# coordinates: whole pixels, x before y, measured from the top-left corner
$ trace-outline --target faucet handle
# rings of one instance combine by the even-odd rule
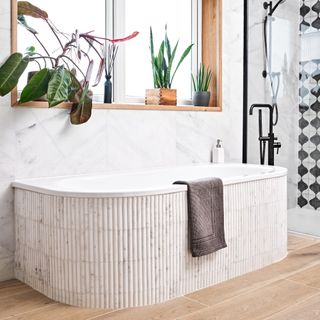
[[[275,142],[274,144],[274,148],[278,149],[277,150],[277,154],[279,154],[279,151],[282,145],[281,146],[281,142]]]

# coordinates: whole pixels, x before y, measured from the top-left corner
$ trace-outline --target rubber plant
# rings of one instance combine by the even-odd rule
[[[19,103],[23,103],[32,101],[46,95],[49,107],[53,107],[67,101],[72,103],[70,115],[70,120],[72,124],[81,124],[86,122],[91,118],[92,104],[92,92],[90,89],[90,82],[92,75],[94,61],[90,54],[92,53],[98,56],[100,62],[93,86],[94,87],[98,85],[101,79],[106,66],[105,55],[105,43],[110,42],[114,44],[132,39],[138,35],[138,32],[134,32],[131,36],[119,39],[110,39],[103,37],[93,35],[92,31],[80,34],[77,30],[70,35],[62,32],[50,21],[48,13],[26,1],[18,1],[18,23],[24,27],[32,34],[39,44],[44,53],[37,51],[35,47],[29,47],[24,54],[17,52],[10,55],[0,68],[0,96],[4,96],[13,90],[16,86],[20,78],[30,63],[36,63],[40,69],[33,76],[21,92]],[[42,20],[47,24],[59,46],[59,53],[53,56],[40,39],[37,31],[28,24],[26,17],[31,17]],[[86,59],[84,70],[79,67],[79,61]],[[87,51],[81,46],[86,42]]]
[[[151,26],[150,29],[150,47],[152,70],[153,74],[154,88],[166,88],[171,89],[173,81],[177,71],[182,63],[191,51],[194,44],[189,45],[184,51],[173,72],[173,65],[177,50],[179,42],[178,40],[172,50],[170,41],[168,37],[167,30],[167,26],[165,26],[165,37],[161,44],[157,53],[156,54],[154,48],[154,44],[153,31]]]

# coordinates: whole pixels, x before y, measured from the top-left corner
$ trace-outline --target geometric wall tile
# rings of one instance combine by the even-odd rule
[[[298,141],[299,139],[299,144],[302,146],[309,141],[308,137],[302,132],[299,136]]]
[[[320,58],[307,61],[301,61],[299,75],[299,115],[300,113],[299,122],[299,147],[298,156],[299,160],[298,173],[299,177],[298,188],[298,197],[297,202],[300,207],[309,207],[320,211],[320,119]],[[320,39],[320,0],[302,0],[300,8],[300,33],[319,32]]]
[[[320,200],[316,197],[315,197],[309,201],[310,205],[315,209],[318,210],[316,209],[320,208]]]

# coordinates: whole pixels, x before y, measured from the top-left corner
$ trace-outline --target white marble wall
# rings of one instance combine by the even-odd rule
[[[299,0],[289,0],[278,7],[275,16],[286,20],[290,23],[290,32],[283,35],[285,41],[289,40],[289,48],[286,49],[288,54],[283,56],[279,63],[281,63],[282,75],[281,79],[283,90],[280,94],[278,102],[279,108],[279,122],[275,129],[275,133],[282,145],[279,155],[275,155],[275,164],[281,166],[288,168],[288,204],[289,208],[295,207],[297,202],[298,138],[299,129],[298,124],[299,102],[299,72],[300,50],[299,28],[300,16],[300,4]],[[266,12],[263,8],[263,2],[266,0],[249,0],[249,98],[249,106],[254,103],[271,103],[271,97],[269,80],[265,80],[261,74],[264,69],[263,24],[263,20]],[[258,112],[256,110],[253,116],[248,116],[248,161],[251,163],[260,163],[259,153],[258,130]],[[265,135],[268,130],[267,120],[264,124]],[[267,113],[264,113],[265,120],[269,119]]]
[[[0,281],[11,278],[13,274],[13,256],[14,248],[12,192],[9,183],[16,178],[23,178],[84,173],[96,173],[110,170],[183,164],[209,161],[212,144],[218,138],[224,140],[227,161],[241,162],[242,141],[242,86],[243,6],[242,1],[223,0],[224,12],[223,34],[224,38],[223,51],[224,64],[223,69],[223,113],[145,111],[117,111],[95,110],[89,123],[78,127],[70,126],[66,110],[48,109],[33,109],[11,108],[9,97],[0,98],[0,272]],[[0,63],[10,54],[10,0],[0,0]]]

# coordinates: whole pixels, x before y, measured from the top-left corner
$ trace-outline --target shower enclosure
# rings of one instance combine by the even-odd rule
[[[243,115],[247,115],[247,157],[249,163],[259,163],[259,141],[258,114],[248,116],[250,104],[261,103],[273,104],[273,93],[277,92],[277,103],[279,116],[278,123],[274,128],[274,132],[282,143],[279,155],[275,157],[275,165],[288,167],[288,222],[289,230],[297,232],[320,236],[320,0],[301,0],[273,1],[273,7],[279,3],[271,18],[265,18],[270,12],[270,7],[266,6],[262,0],[247,0],[248,7],[247,11],[248,25],[247,31],[248,45],[248,102]],[[276,87],[270,78],[270,71],[276,75]],[[266,37],[269,47],[266,52],[264,39]],[[264,38],[264,29],[270,33]],[[271,58],[271,62],[266,59],[266,53]],[[263,73],[265,69],[269,75]],[[267,22],[268,27],[264,28]]]

